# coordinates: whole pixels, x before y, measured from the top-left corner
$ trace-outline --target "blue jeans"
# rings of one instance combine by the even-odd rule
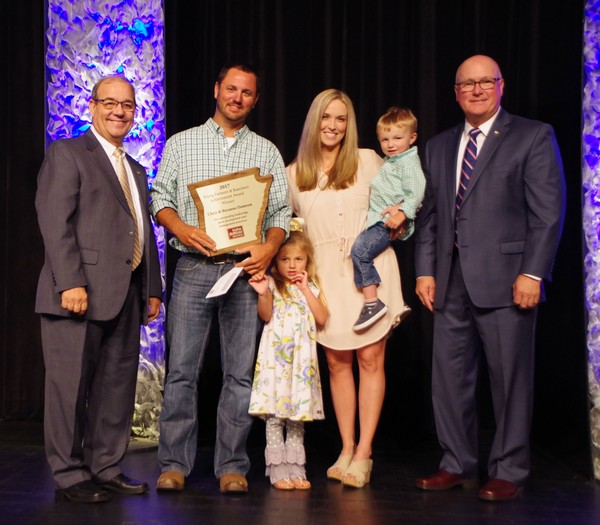
[[[222,388],[218,405],[214,466],[215,476],[220,477],[226,473],[246,474],[250,466],[245,444],[253,421],[248,411],[252,382],[256,340],[260,324],[257,312],[257,295],[242,274],[225,295],[208,299],[204,298],[216,281],[234,266],[230,263],[219,265],[210,263],[199,257],[183,254],[177,264],[168,312],[167,335],[170,351],[160,426],[158,457],[161,471],[174,470],[189,475],[195,463],[198,427],[197,414],[197,386],[209,340],[212,317],[217,316],[219,327],[222,376]]]
[[[374,265],[374,259],[386,249],[390,242],[390,230],[384,226],[383,222],[378,222],[359,234],[354,243],[351,250],[351,256],[353,261],[354,271],[354,281],[357,288],[363,288],[370,285],[379,285],[381,281],[380,277]]]

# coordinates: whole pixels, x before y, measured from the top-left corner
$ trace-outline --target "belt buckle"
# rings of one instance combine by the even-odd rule
[[[231,262],[233,259],[230,255],[226,254],[222,254],[211,257],[213,264],[218,265],[222,265]]]

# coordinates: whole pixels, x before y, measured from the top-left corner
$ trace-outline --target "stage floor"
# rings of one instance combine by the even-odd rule
[[[394,452],[391,442],[380,443],[375,453],[372,483],[363,489],[350,489],[325,479],[325,470],[335,459],[335,453],[317,428],[307,440],[308,472],[313,488],[309,491],[282,492],[271,488],[264,474],[263,451],[256,433],[249,448],[253,466],[249,474],[250,493],[241,496],[221,495],[212,472],[212,447],[200,444],[197,467],[188,480],[186,490],[177,494],[160,494],[155,491],[155,481],[159,473],[155,448],[135,447],[124,459],[123,470],[128,475],[151,484],[151,493],[141,496],[114,496],[110,502],[99,504],[77,504],[54,501],[54,488],[45,459],[40,423],[0,423],[0,523],[14,525],[213,525],[231,525],[239,523],[250,525],[397,525],[482,525],[531,524],[598,525],[600,521],[600,485],[556,460],[534,451],[532,476],[521,499],[503,504],[478,501],[475,490],[456,489],[438,493],[423,492],[413,487],[414,478],[434,471],[440,454],[434,441]],[[307,437],[313,430],[308,426]]]

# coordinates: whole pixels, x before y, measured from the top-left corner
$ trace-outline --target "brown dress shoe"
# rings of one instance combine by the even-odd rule
[[[475,480],[463,478],[457,475],[444,470],[439,470],[437,473],[431,476],[422,478],[417,478],[415,485],[416,487],[424,490],[437,491],[447,490],[458,486],[462,486],[466,488],[471,488],[475,486]]]
[[[508,501],[516,499],[521,495],[523,487],[502,479],[490,479],[484,487],[479,490],[478,497],[483,500],[492,501]]]
[[[225,493],[244,493],[248,492],[248,483],[244,475],[237,473],[227,473],[222,476],[219,479],[220,492]]]
[[[182,491],[185,486],[185,479],[184,475],[180,472],[176,471],[163,471],[157,480],[156,487],[157,491],[167,491],[171,492],[178,491]]]

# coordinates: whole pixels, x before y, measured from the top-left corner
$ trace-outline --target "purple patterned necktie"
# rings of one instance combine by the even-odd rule
[[[471,175],[474,167],[477,156],[477,137],[482,131],[478,128],[474,128],[470,130],[467,144],[465,150],[461,170],[459,183],[455,201],[456,211],[460,210],[467,188],[470,182]],[[455,224],[455,245],[458,247],[456,222]]]
[[[458,189],[456,197],[456,210],[458,211],[461,207],[464,196],[467,189],[477,156],[477,137],[482,131],[478,128],[473,128],[469,133],[469,138],[465,150],[463,160],[461,167],[461,171]]]

